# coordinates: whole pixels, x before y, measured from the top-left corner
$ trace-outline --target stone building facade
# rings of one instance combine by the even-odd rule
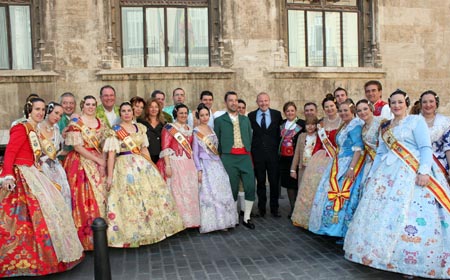
[[[88,94],[98,96],[100,87],[108,83],[116,88],[118,101],[128,100],[135,95],[147,98],[153,89],[160,89],[167,93],[167,102],[171,103],[171,91],[179,86],[186,90],[188,105],[193,108],[198,102],[200,92],[207,89],[215,93],[215,108],[222,109],[223,94],[229,90],[234,90],[247,101],[249,111],[255,108],[255,97],[258,92],[265,91],[271,95],[272,107],[280,109],[286,101],[291,100],[301,106],[306,100],[320,103],[325,93],[332,92],[338,85],[347,89],[354,101],[364,96],[363,83],[370,79],[381,80],[384,86],[384,97],[397,88],[402,88],[415,100],[424,90],[433,89],[441,95],[441,113],[447,113],[449,109],[450,67],[450,0],[400,0],[396,1],[376,0],[158,0],[38,0],[0,0],[0,8],[18,5],[30,6],[32,69],[0,69],[0,92],[2,99],[0,106],[0,129],[7,129],[12,120],[20,117],[24,99],[32,92],[36,92],[47,100],[57,100],[61,93],[71,91],[79,98]],[[123,39],[124,29],[124,8],[139,8],[181,8],[202,7],[207,13],[207,54],[209,62],[207,66],[170,66],[124,67],[124,51],[127,47]],[[353,66],[345,66],[345,55],[341,53],[336,64],[292,66],[292,44],[296,43],[289,32],[294,30],[288,18],[297,11],[309,16],[314,14],[322,17],[323,23],[316,22],[316,27],[326,23],[329,15],[323,16],[327,12],[334,13],[331,17],[354,12],[357,25],[355,49],[357,56]],[[340,29],[341,51],[345,47],[345,22]],[[307,45],[317,38],[308,37]],[[322,38],[326,47],[330,38]],[[328,49],[322,55],[329,59]],[[323,36],[327,36],[328,29],[324,30]],[[305,25],[313,23],[305,19]],[[305,34],[309,34],[310,30],[305,28]],[[341,16],[341,25],[346,18]],[[151,21],[151,16],[145,19]]]

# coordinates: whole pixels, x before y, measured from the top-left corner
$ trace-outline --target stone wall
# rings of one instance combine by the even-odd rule
[[[347,88],[355,101],[364,96],[362,86],[369,78],[383,81],[385,96],[397,88],[405,89],[415,99],[424,89],[433,89],[441,95],[441,112],[447,113],[450,108],[448,90],[450,86],[450,2],[443,0],[424,1],[416,0],[388,1],[377,0],[378,37],[382,64],[382,68],[327,68],[321,67],[289,68],[287,58],[287,46],[285,40],[285,19],[281,20],[285,10],[284,0],[249,0],[245,1],[221,0],[223,29],[222,36],[225,55],[224,67],[216,66],[205,68],[165,68],[121,69],[119,57],[114,51],[113,33],[111,11],[112,0],[96,0],[65,1],[47,0],[41,9],[43,30],[36,60],[37,69],[30,71],[0,71],[0,91],[2,98],[0,105],[0,129],[7,129],[12,120],[20,117],[23,102],[29,93],[36,92],[49,101],[57,99],[60,94],[66,91],[74,92],[78,98],[90,94],[98,97],[98,91],[102,85],[111,84],[117,89],[118,101],[126,100],[135,95],[147,98],[152,90],[160,89],[169,94],[167,100],[170,104],[172,90],[177,87],[186,88],[188,105],[194,107],[198,101],[200,91],[208,89],[215,93],[217,110],[223,107],[222,99],[224,91],[235,90],[247,101],[249,110],[256,109],[255,97],[258,92],[265,91],[271,95],[272,107],[280,109],[287,100],[294,100],[300,107],[306,100],[320,103],[325,94],[340,86]]]

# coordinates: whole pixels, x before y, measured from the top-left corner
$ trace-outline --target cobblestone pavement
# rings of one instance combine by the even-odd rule
[[[241,225],[235,229],[225,232],[221,231],[208,234],[200,234],[197,230],[191,229],[182,232],[159,243],[135,249],[109,249],[112,274],[114,280],[122,279],[126,280],[141,279],[212,279],[267,279],[274,280],[309,279],[402,279],[401,275],[380,271],[346,261],[343,257],[342,247],[335,244],[335,239],[315,235],[299,228],[294,227],[287,218],[288,210],[288,200],[280,199],[282,218],[274,218],[269,215],[264,218],[253,218],[256,230],[249,230]],[[82,263],[70,271],[59,274],[42,277],[35,277],[31,279],[45,279],[66,280],[71,279],[89,280],[94,279],[94,259],[91,251]]]

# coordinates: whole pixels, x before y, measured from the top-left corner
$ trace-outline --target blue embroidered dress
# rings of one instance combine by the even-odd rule
[[[438,159],[443,167],[448,171],[449,169],[449,164],[446,157],[446,151],[450,150],[450,118],[447,117],[440,114],[436,114],[433,124],[429,129],[430,133],[432,148],[434,156]]]
[[[428,189],[415,185],[416,173],[403,162],[401,158],[394,154],[383,141],[380,132],[379,147],[363,195],[348,230],[344,245],[345,257],[349,260],[383,270],[430,278],[450,278],[450,214],[442,208]],[[433,162],[430,136],[424,119],[420,116],[414,115],[406,117],[398,126],[393,128],[393,133],[396,139],[408,149],[420,161],[419,174],[432,174],[443,187],[448,189],[449,187],[443,174],[435,171],[437,167]]]
[[[351,187],[350,198],[346,200],[338,213],[338,219],[337,223],[332,223],[334,213],[333,206],[333,201],[328,200],[328,193],[331,189],[330,182],[330,176],[333,163],[333,159],[328,165],[327,169],[322,177],[314,199],[309,222],[309,230],[317,234],[340,237],[344,237],[346,233],[348,225],[358,204],[359,190],[360,184],[363,174],[362,170],[355,179]],[[354,154],[357,150],[363,153],[364,147],[362,139],[362,123],[360,119],[353,119],[350,123],[342,128],[336,135],[336,141],[338,148],[337,161],[338,159],[338,170],[337,177],[339,188],[341,189]]]

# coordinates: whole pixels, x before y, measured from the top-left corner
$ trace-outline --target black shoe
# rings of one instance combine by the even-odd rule
[[[281,215],[277,212],[273,212],[271,213],[272,217],[277,218],[281,217]]]
[[[242,222],[244,226],[250,229],[255,229],[255,225],[250,221],[252,220],[247,220],[247,222],[244,221]]]
[[[258,212],[259,217],[260,217],[264,218],[266,213],[265,209],[259,209],[259,214]]]

